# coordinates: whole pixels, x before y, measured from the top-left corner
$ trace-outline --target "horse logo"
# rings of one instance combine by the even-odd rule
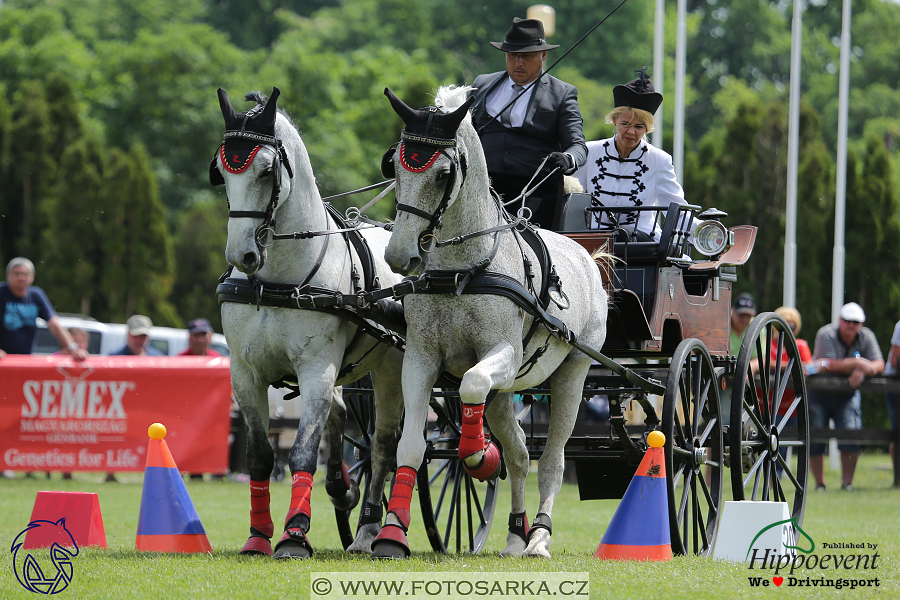
[[[42,594],[56,594],[67,588],[73,577],[73,570],[72,558],[78,555],[79,549],[73,537],[66,527],[64,517],[57,521],[37,520],[30,522],[28,526],[15,537],[10,550],[13,555],[13,569],[20,584],[29,591]],[[40,529],[44,539],[51,540],[50,557],[53,565],[56,569],[55,573],[45,573],[35,556],[25,551],[19,557],[19,551],[23,544],[27,532],[34,529]],[[69,549],[74,547],[74,552]]]

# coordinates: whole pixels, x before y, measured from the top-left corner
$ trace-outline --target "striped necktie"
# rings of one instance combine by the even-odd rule
[[[501,120],[502,124],[508,127],[511,126],[511,113],[512,107],[516,104],[513,101],[501,114]],[[517,99],[524,89],[524,87],[513,83],[513,98]]]

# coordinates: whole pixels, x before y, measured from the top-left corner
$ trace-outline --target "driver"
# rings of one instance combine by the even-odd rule
[[[515,18],[503,42],[490,42],[494,47],[506,53],[506,70],[478,76],[473,83],[475,102],[472,109],[473,121],[481,140],[493,189],[507,202],[519,196],[526,186],[531,187],[541,182],[553,169],[557,170],[527,198],[525,204],[531,211],[530,223],[552,228],[563,188],[563,175],[570,174],[585,164],[586,151],[576,87],[546,74],[528,88],[542,74],[548,51],[560,46],[546,44],[543,25],[540,20]],[[522,204],[517,203],[507,206],[514,215]],[[506,111],[502,110],[515,95],[517,101]],[[546,157],[546,162],[539,175],[534,174]]]

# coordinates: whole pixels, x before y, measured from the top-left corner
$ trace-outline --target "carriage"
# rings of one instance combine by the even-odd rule
[[[664,224],[659,242],[613,242],[615,231],[588,229],[586,224],[594,211],[588,194],[567,195],[561,211],[559,230],[591,251],[610,246],[619,260],[607,275],[612,307],[608,316],[608,335],[602,353],[634,370],[648,384],[636,385],[600,363],[591,367],[582,393],[586,404],[591,397],[606,396],[610,413],[606,423],[589,423],[584,406],[564,452],[574,469],[581,500],[622,498],[648,446],[646,439],[651,430],[661,430],[666,436],[665,450],[672,552],[705,556],[711,554],[728,486],[733,500],[785,501],[798,526],[802,524],[807,494],[809,434],[804,376],[793,332],[777,313],[762,313],[751,322],[738,355],[731,355],[729,340],[732,288],[739,267],[750,258],[756,235],[755,226],[723,226],[724,213],[686,204],[654,209]],[[484,547],[495,515],[498,481],[481,482],[465,473],[457,454],[461,417],[458,396],[450,383],[433,392],[424,463],[418,473],[418,498],[426,531],[434,552],[478,552]],[[357,461],[350,469],[365,486],[367,453],[366,430],[371,416],[366,387],[345,388],[346,399],[358,417],[344,436]],[[548,389],[541,387],[523,391],[520,417],[532,461],[539,459],[547,436],[547,423],[538,416],[553,402]],[[686,259],[688,234],[699,221],[714,232],[725,247],[701,260]],[[349,514],[337,514],[345,544],[352,539]],[[629,424],[627,414],[644,415],[642,424]],[[666,388],[660,396],[650,382]],[[754,364],[756,356],[762,357],[759,370]]]
[[[805,383],[796,343],[787,322],[773,312],[755,317],[736,357],[730,353],[729,320],[732,288],[739,267],[750,258],[757,229],[744,225],[725,227],[723,212],[685,204],[636,210],[656,210],[661,232],[652,242],[633,241],[617,226],[620,209],[593,206],[589,194],[570,194],[557,213],[558,231],[590,252],[605,250],[614,258],[604,263],[603,288],[609,299],[605,341],[599,350],[574,346],[594,358],[581,392],[583,400],[605,395],[609,406],[608,423],[591,426],[580,416],[565,443],[565,458],[573,462],[582,500],[621,497],[648,447],[647,434],[660,429],[666,436],[665,452],[672,548],[675,553],[709,555],[715,538],[728,480],[733,500],[771,500],[787,502],[798,526],[802,523],[806,499],[809,440]],[[432,549],[442,552],[478,552],[484,547],[496,510],[498,479],[473,477],[459,456],[464,421],[457,380],[444,375],[432,389],[426,426],[424,457],[416,475],[419,503]],[[375,403],[368,385],[344,385],[343,400],[353,423],[343,431],[346,458],[344,480],[375,501],[354,508],[337,502],[335,512],[345,548],[355,543],[351,525],[356,515],[377,506],[384,475],[373,472],[373,440],[376,435]],[[282,307],[322,310],[324,306],[368,307],[374,300],[416,291],[411,283],[400,293],[396,284],[379,296],[366,292],[310,292],[298,285],[267,286]],[[515,417],[522,423],[529,460],[540,459],[548,443],[550,431],[538,415],[542,397],[553,412],[553,396],[543,385],[520,391],[521,409]],[[225,302],[266,304],[265,286],[253,283],[237,294],[237,285]],[[268,225],[254,231],[253,240],[277,239]],[[610,227],[587,229],[597,212],[603,212]],[[380,329],[383,342],[400,338]],[[628,415],[642,414],[643,423],[628,422]],[[380,509],[388,509],[387,498],[381,498]],[[296,233],[280,239],[302,239]]]

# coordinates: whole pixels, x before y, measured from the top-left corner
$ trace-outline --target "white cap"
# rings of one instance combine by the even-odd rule
[[[850,302],[843,306],[840,311],[840,318],[846,321],[861,322],[865,322],[865,314],[862,308],[856,302]]]

